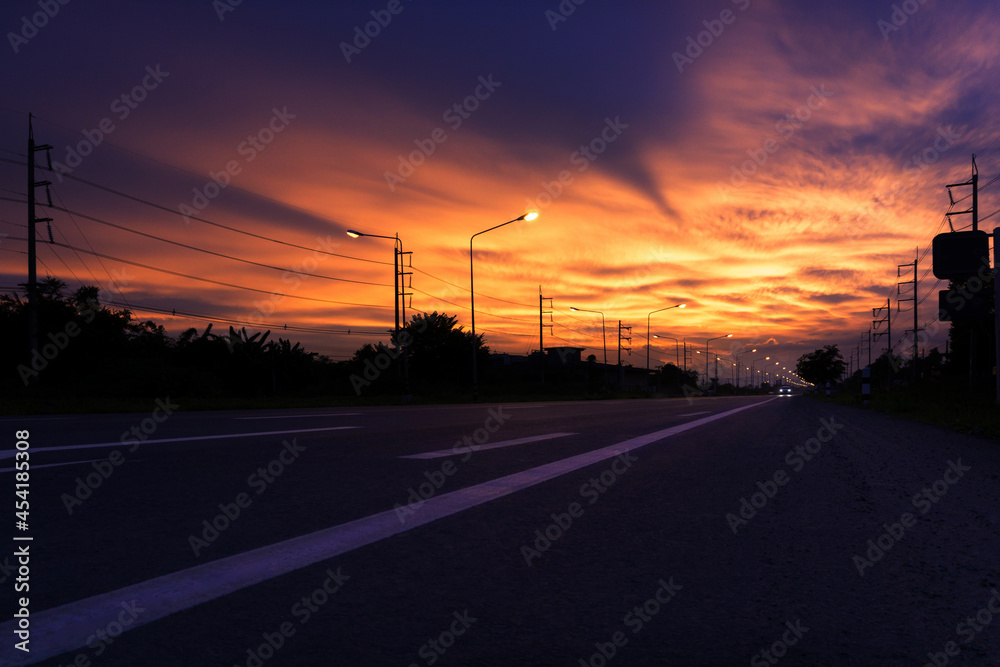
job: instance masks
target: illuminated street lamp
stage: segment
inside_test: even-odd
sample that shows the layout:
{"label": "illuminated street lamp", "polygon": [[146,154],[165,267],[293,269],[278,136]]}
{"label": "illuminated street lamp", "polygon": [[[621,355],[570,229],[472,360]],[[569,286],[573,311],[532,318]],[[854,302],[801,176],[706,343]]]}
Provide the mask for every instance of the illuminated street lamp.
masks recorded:
{"label": "illuminated street lamp", "polygon": [[600,314],[602,318],[603,360],[604,367],[605,383],[607,383],[607,374],[606,339],[605,316],[603,312],[601,311],[582,309],[570,306],[570,310],[574,312],[586,312],[596,314]]}
{"label": "illuminated street lamp", "polygon": [[478,342],[475,331],[474,288],[473,243],[473,239],[477,236],[499,228],[522,220],[531,221],[537,218],[539,214],[535,211],[531,211],[512,220],[476,233],[470,237],[470,299],[472,342],[473,368],[473,395],[474,401],[478,402]]}
{"label": "illuminated street lamp", "polygon": [[[653,338],[658,338],[673,340],[675,343],[675,363],[680,371],[679,356],[679,349],[680,345],[677,339],[672,337],[662,336],[654,334]],[[648,361],[647,363],[647,371],[648,369]]]}
{"label": "illuminated street lamp", "polygon": [[398,234],[394,236],[388,236],[358,232],[354,230],[347,230],[347,235],[355,239],[363,237],[386,239],[394,241],[394,265],[395,269],[394,282],[395,326],[395,337],[397,352],[402,356],[401,369],[404,396],[409,395],[408,384],[408,366],[405,341],[400,331],[401,317],[400,302],[403,301],[402,323],[405,328],[405,300],[403,296],[404,287],[403,278],[400,268],[402,263],[403,246]]}
{"label": "illuminated street lamp", "polygon": [[[753,370],[755,367],[756,362],[765,360],[769,360],[771,358],[769,356],[762,358],[754,360],[753,361],[751,367],[751,376],[752,380],[756,380],[753,375]],[[759,369],[757,372],[760,373]]]}
{"label": "illuminated street lamp", "polygon": [[[731,338],[733,334],[732,333],[708,339],[706,342],[706,350],[705,369],[706,381],[708,378],[708,347],[710,342],[714,340],[725,338]],[[709,387],[711,384],[709,381]]]}
{"label": "illuminated street lamp", "polygon": [[647,374],[649,370],[649,353],[650,331],[650,318],[652,314],[675,308],[685,308],[687,304],[683,303],[668,307],[667,307],[652,311],[647,316]]}
{"label": "illuminated street lamp", "polygon": [[[734,366],[736,366],[738,371],[739,371],[739,363],[740,353],[734,353],[735,361]],[[737,372],[736,377],[736,388],[739,389],[739,377],[741,372]],[[749,352],[756,353],[756,347]]]}

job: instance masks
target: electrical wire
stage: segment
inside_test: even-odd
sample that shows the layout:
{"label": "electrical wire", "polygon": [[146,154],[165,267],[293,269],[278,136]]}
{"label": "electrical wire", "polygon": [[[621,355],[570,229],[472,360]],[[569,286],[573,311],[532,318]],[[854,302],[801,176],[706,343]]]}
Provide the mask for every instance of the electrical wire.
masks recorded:
{"label": "electrical wire", "polygon": [[[278,244],[327,255],[352,260],[390,266],[394,264],[388,262],[355,257],[331,252],[315,248],[311,248],[290,242],[277,239],[216,222],[197,216],[186,215],[175,209],[152,202],[68,173],[60,173],[61,177],[70,179],[115,195],[168,213],[240,234]],[[15,162],[5,158],[0,158],[0,162]],[[20,166],[26,166],[26,162]],[[46,170],[42,167],[38,168]]]}
{"label": "electrical wire", "polygon": [[[115,261],[158,272],[207,283],[237,289],[276,296],[331,304],[375,308],[391,308],[391,306],[338,301],[298,295],[287,294],[219,281],[170,270],[116,257],[79,248],[56,242],[42,244],[52,247],[63,247],[98,256],[111,261]],[[20,241],[27,241],[19,238],[11,240]]]}
{"label": "electrical wire", "polygon": [[172,309],[141,305],[132,306],[115,302],[110,300],[107,304],[122,307],[126,307],[132,311],[143,311],[187,318],[197,319],[206,321],[249,326],[260,329],[269,329],[273,331],[294,331],[304,333],[311,333],[327,335],[355,335],[380,336],[385,332],[373,332],[351,327],[340,330],[308,327],[292,325],[261,322],[257,323],[220,316],[207,315]]}
{"label": "electrical wire", "polygon": [[[72,223],[87,244],[91,251],[95,251],[95,249],[89,241],[77,222],[72,212],[67,209],[64,201],[56,190],[55,195],[62,208],[69,216]],[[112,285],[116,290],[123,301],[128,305],[128,301],[117,282],[108,270],[101,257],[96,258],[104,271]],[[95,276],[95,281],[100,285]],[[64,240],[69,241],[64,236]]]}
{"label": "electrical wire", "polygon": [[133,229],[92,216],[78,212],[71,211],[63,207],[52,205],[52,209],[80,217],[94,222],[130,233],[209,255],[273,270],[329,280],[364,285],[382,287],[390,287],[388,283],[377,283],[341,278],[301,271],[254,261],[171,240],[152,234]]}

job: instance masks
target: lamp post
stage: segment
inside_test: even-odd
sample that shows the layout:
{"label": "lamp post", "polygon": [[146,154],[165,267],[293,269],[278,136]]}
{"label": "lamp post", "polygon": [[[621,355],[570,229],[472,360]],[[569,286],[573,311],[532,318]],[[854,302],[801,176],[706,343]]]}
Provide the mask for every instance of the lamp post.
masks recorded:
{"label": "lamp post", "polygon": [[405,328],[405,301],[402,296],[403,288],[403,281],[400,267],[402,262],[403,246],[398,234],[391,236],[364,233],[353,230],[347,230],[346,234],[352,238],[367,237],[385,239],[394,241],[394,267],[395,271],[394,280],[395,330],[397,353],[401,355],[401,372],[403,383],[403,390],[404,396],[408,396],[409,392],[408,377],[408,364],[407,360],[405,336],[401,334],[400,327],[401,318],[400,302],[403,301],[402,323]]}
{"label": "lamp post", "polygon": [[570,310],[574,312],[585,312],[597,314],[600,314],[602,318],[602,328],[603,350],[603,359],[605,382],[607,385],[607,368],[606,345],[606,337],[605,316],[603,312],[594,310],[581,309],[571,306]]}
{"label": "lamp post", "polygon": [[763,358],[757,359],[752,361],[751,370],[751,378],[752,384],[754,380],[755,382],[755,378],[753,374],[754,369],[757,361],[769,360],[771,358],[768,356]]}
{"label": "lamp post", "polygon": [[687,304],[683,303],[668,307],[667,307],[652,311],[647,316],[647,374],[649,370],[649,353],[650,331],[650,318],[652,314],[675,308],[685,308]]}
{"label": "lamp post", "polygon": [[[739,363],[740,353],[734,353],[735,361],[737,363],[733,364],[737,367],[738,372],[736,376],[736,388],[739,389],[739,377],[741,373]],[[754,354],[757,350],[754,347],[750,352]]]}
{"label": "lamp post", "polygon": [[675,363],[680,371],[679,356],[680,356],[679,349],[680,344],[677,339],[672,337],[662,336],[654,334],[653,338],[659,338],[671,340],[675,341]]}
{"label": "lamp post", "polygon": [[536,211],[531,211],[509,221],[474,234],[470,238],[470,299],[472,342],[473,380],[473,395],[474,401],[478,402],[478,341],[475,331],[474,286],[473,241],[475,237],[516,222],[523,220],[530,221],[536,219],[539,215]]}
{"label": "lamp post", "polygon": [[[705,369],[706,381],[708,378],[708,359],[709,343],[714,340],[725,338],[731,338],[733,334],[730,333],[725,335],[719,336],[713,338],[709,338],[706,342],[706,350]],[[709,386],[711,386],[711,382],[709,382]]]}

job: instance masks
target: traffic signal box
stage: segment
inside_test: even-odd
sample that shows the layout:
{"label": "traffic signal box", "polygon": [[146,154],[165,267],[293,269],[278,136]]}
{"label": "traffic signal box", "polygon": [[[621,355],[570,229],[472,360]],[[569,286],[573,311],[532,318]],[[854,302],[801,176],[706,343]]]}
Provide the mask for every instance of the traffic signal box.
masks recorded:
{"label": "traffic signal box", "polygon": [[965,320],[989,317],[990,302],[981,292],[985,283],[991,276],[989,257],[989,234],[980,230],[938,234],[933,240],[933,273],[937,278],[958,283],[950,289],[939,291],[940,320],[944,321]]}

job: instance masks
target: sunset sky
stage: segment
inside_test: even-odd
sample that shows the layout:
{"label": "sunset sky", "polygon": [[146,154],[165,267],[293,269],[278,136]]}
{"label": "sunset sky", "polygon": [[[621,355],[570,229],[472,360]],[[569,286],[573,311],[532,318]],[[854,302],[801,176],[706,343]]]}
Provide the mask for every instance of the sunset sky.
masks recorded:
{"label": "sunset sky", "polygon": [[[688,307],[653,314],[651,331],[704,348],[706,339],[732,333],[732,341],[714,341],[716,352],[759,350],[791,368],[799,355],[829,343],[853,350],[888,296],[896,312],[897,270],[920,250],[920,323],[930,323],[925,348],[944,347],[948,327],[935,324],[938,283],[930,272],[930,240],[947,227],[948,183],[966,181],[976,152],[983,186],[999,173],[1000,6],[996,2],[723,0],[708,2],[438,2],[403,0],[337,3],[211,0],[159,3],[14,0],[3,4],[0,196],[23,201],[28,111],[36,114],[35,137],[71,175],[162,207],[155,207],[40,170],[36,178],[53,180],[53,202],[76,213],[49,210],[55,241],[102,255],[49,246],[45,225],[39,228],[39,274],[111,288],[111,277],[123,283],[110,299],[177,332],[207,321],[150,311],[159,309],[291,329],[272,333],[339,360],[392,327],[392,242],[346,236],[347,229],[400,238],[412,257],[412,310],[448,312],[469,325],[469,237],[536,209],[538,220],[512,224],[475,239],[476,324],[494,350],[519,354],[538,348],[538,286],[555,306],[545,345],[578,345],[601,358],[601,318],[569,307],[604,311],[612,360],[618,321],[632,326],[632,365],[645,365],[647,313],[682,302]],[[0,202],[0,284],[7,292],[26,279],[25,204],[5,201]],[[906,301],[892,326],[897,353],[910,350],[902,331],[913,323]],[[126,264],[123,260],[264,291],[244,291]],[[979,198],[982,219],[1000,208],[999,188],[988,187]],[[653,343],[653,364],[675,360],[674,343]],[[241,234],[176,214],[198,210],[197,217],[267,238]],[[193,247],[187,248],[133,234],[89,217]],[[278,270],[202,253],[199,248],[273,266]],[[205,190],[212,173],[228,186]],[[955,230],[970,225],[970,216],[955,216]],[[990,232],[1000,217],[982,222]]]}

